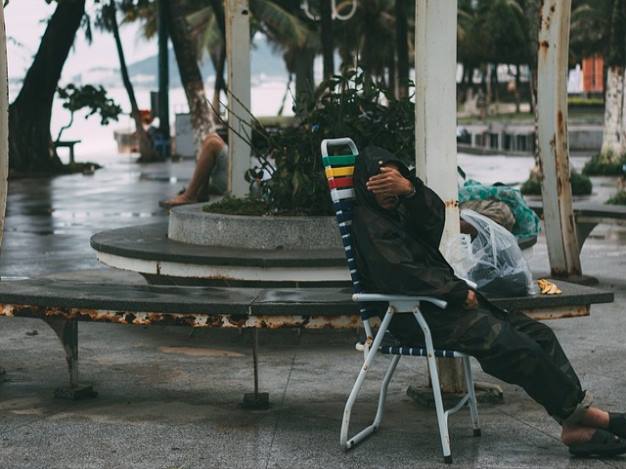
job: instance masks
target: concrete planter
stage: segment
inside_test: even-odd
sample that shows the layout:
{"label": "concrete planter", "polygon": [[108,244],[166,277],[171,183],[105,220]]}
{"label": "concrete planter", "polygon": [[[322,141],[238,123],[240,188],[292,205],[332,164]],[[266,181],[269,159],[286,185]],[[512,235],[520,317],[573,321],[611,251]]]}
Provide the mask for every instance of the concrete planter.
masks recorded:
{"label": "concrete planter", "polygon": [[341,248],[341,240],[334,216],[317,217],[245,216],[214,214],[202,211],[203,204],[193,204],[172,209],[169,216],[168,237],[173,240],[188,244],[237,248],[269,250],[308,250]]}

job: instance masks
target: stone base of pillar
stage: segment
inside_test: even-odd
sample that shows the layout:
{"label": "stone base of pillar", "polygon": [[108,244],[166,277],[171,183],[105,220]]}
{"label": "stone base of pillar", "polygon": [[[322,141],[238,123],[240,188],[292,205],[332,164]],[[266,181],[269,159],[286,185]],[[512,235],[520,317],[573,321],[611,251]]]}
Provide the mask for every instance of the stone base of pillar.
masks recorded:
{"label": "stone base of pillar", "polygon": [[572,275],[570,276],[566,275],[560,276],[562,275],[556,275],[552,274],[550,277],[572,283],[580,285],[589,286],[594,286],[599,284],[599,280],[595,277],[588,275]]}
{"label": "stone base of pillar", "polygon": [[[477,400],[480,404],[499,404],[504,402],[504,393],[502,389],[499,385],[482,382],[475,382],[475,389]],[[414,386],[412,385],[407,388],[406,395],[419,405],[428,408],[434,408],[434,401],[432,388],[427,386]],[[443,393],[444,406],[447,408],[453,407],[464,395],[460,393]]]}

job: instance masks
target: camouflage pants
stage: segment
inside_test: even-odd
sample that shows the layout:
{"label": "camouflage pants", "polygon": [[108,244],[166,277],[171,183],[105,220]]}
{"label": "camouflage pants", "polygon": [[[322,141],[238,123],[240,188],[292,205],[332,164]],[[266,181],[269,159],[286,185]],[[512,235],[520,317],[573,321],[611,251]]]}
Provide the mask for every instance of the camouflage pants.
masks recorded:
{"label": "camouflage pants", "polygon": [[[585,395],[578,378],[552,330],[547,326],[521,313],[512,312],[508,313],[494,312],[482,306],[475,310],[422,311],[430,327],[435,348],[454,350],[468,354],[476,358],[485,372],[501,380],[521,387],[552,416],[559,422],[566,420],[573,423],[572,415],[577,414]],[[421,343],[421,332],[413,315],[399,314],[392,319],[389,331],[404,344],[416,345]]]}

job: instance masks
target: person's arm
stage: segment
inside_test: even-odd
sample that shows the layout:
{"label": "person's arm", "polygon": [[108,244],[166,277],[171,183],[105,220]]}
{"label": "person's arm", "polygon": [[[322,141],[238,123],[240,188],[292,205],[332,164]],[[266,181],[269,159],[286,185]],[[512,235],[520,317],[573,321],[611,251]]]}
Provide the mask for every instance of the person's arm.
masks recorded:
{"label": "person's arm", "polygon": [[458,279],[447,265],[439,264],[429,265],[426,259],[416,259],[410,248],[407,244],[416,241],[403,239],[400,235],[391,233],[377,233],[376,229],[361,223],[356,219],[353,225],[353,233],[358,232],[355,240],[357,244],[356,248],[366,266],[372,286],[381,293],[392,293],[413,296],[431,296],[445,300],[452,306],[462,306],[467,298],[469,288],[463,280]]}
{"label": "person's arm", "polygon": [[413,232],[417,233],[434,248],[438,249],[444,229],[445,221],[445,205],[438,195],[428,187],[417,177],[412,175],[408,179],[415,190],[400,199],[405,206],[409,214],[408,221],[410,227]]}

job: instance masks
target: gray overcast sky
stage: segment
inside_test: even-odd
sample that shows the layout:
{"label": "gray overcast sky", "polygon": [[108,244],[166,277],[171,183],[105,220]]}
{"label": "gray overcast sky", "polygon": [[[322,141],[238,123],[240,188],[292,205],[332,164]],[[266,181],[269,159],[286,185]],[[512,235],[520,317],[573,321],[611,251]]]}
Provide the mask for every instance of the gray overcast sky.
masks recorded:
{"label": "gray overcast sky", "polygon": [[[11,0],[5,10],[6,31],[8,36],[22,45],[16,45],[10,38],[8,45],[8,60],[9,76],[13,78],[19,78],[23,77],[37,49],[46,25],[45,20],[51,16],[56,6],[56,1],[49,5],[43,0]],[[100,66],[118,68],[118,60],[111,35],[94,30],[94,42],[89,46],[80,30],[75,41],[74,48],[70,53],[63,72],[64,77],[70,77],[87,69]],[[121,30],[122,40],[125,47],[127,62],[131,63],[156,53],[156,40],[148,42],[142,39],[137,25],[124,25]],[[93,13],[93,2],[88,1],[88,12]]]}

